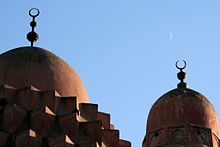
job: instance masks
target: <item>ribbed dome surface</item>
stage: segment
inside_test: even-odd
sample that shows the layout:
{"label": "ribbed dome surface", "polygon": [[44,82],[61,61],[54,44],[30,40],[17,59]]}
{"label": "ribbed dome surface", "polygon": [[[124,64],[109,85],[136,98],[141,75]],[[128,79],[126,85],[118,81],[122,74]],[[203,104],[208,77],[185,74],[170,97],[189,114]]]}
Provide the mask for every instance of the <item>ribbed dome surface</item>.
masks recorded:
{"label": "ribbed dome surface", "polygon": [[67,63],[57,56],[50,52],[40,48],[36,47],[20,47],[22,48],[17,48],[4,53],[0,55],[0,70],[1,68],[0,77],[0,85],[7,84],[17,88],[21,88],[31,86],[31,85],[43,91],[51,90],[55,90],[62,96],[77,96],[78,102],[88,102],[88,98],[87,93],[82,82],[78,76],[75,72]]}
{"label": "ribbed dome surface", "polygon": [[212,105],[207,99],[206,97],[195,91],[185,88],[179,88],[172,90],[160,97],[154,104],[151,109],[148,117],[147,128],[147,132],[150,132],[158,129],[186,124],[190,124],[197,125],[204,127],[211,128],[214,133],[218,135],[218,122],[217,115]]}

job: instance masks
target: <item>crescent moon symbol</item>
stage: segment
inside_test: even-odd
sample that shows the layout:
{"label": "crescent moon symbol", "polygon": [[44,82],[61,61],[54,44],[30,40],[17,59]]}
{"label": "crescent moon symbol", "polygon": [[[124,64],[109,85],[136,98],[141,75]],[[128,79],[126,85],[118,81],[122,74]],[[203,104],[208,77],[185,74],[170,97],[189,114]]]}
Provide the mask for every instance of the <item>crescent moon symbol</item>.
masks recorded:
{"label": "crescent moon symbol", "polygon": [[29,11],[29,15],[32,17],[37,17],[40,13],[39,9],[35,8],[31,8]]}
{"label": "crescent moon symbol", "polygon": [[183,67],[179,67],[178,65],[179,61],[176,62],[176,68],[180,70],[181,70],[185,69],[186,65],[187,64],[185,60],[182,60],[183,64],[184,63]]}

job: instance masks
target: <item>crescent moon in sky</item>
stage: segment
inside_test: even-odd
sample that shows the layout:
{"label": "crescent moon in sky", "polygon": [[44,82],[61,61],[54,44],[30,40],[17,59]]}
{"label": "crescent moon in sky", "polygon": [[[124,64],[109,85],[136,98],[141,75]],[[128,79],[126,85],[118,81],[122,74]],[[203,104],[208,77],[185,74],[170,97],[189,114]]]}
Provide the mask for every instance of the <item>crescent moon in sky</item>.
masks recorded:
{"label": "crescent moon in sky", "polygon": [[173,39],[173,33],[170,29],[169,31],[169,41],[172,41]]}

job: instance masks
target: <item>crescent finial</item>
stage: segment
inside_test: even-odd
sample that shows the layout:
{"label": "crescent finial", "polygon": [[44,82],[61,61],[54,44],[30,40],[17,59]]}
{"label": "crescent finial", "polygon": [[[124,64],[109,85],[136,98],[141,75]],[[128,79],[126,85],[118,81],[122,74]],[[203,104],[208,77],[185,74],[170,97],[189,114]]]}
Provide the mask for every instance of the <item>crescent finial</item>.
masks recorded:
{"label": "crescent finial", "polygon": [[184,81],[186,74],[183,70],[184,69],[185,69],[187,64],[185,60],[182,60],[183,64],[183,66],[181,67],[178,65],[179,61],[176,62],[176,68],[180,70],[179,74],[178,72],[177,75],[177,76],[180,81],[180,83],[176,86],[179,88],[186,88],[186,83]]}
{"label": "crescent finial", "polygon": [[29,15],[32,17],[37,17],[40,13],[39,9],[35,8],[31,8],[29,11]]}
{"label": "crescent finial", "polygon": [[32,17],[32,21],[31,21],[30,25],[32,29],[31,30],[27,35],[27,39],[31,42],[31,47],[33,47],[34,42],[38,40],[39,39],[39,35],[34,31],[36,30],[34,30],[37,24],[35,20],[35,19],[40,13],[39,9],[35,8],[31,8],[29,11],[29,15]]}
{"label": "crescent finial", "polygon": [[180,70],[186,69],[185,68],[187,64],[185,60],[182,60],[184,64],[183,67],[178,66],[179,61],[180,62],[179,59],[176,63],[176,68]]}

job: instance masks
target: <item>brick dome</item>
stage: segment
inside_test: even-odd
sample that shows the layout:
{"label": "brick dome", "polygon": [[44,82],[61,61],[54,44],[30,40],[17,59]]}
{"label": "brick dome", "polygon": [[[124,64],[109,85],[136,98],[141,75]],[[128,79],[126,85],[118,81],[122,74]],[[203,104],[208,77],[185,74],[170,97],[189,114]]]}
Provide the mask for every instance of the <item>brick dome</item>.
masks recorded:
{"label": "brick dome", "polygon": [[114,129],[114,126],[110,122],[110,114],[99,112],[97,104],[88,103],[87,93],[80,79],[71,67],[64,61],[55,55],[43,49],[34,47],[22,47],[7,52],[0,55],[0,66],[1,70],[0,75],[0,99],[0,146],[15,147],[65,147],[63,146],[73,147],[77,146],[84,147],[106,146],[111,147],[131,147],[131,142],[119,139],[119,131]]}
{"label": "brick dome", "polygon": [[218,132],[218,122],[217,115],[212,105],[208,100],[208,99],[201,94],[197,92],[187,88],[179,88],[172,90],[160,97],[154,104],[151,109],[149,113],[147,124],[147,132],[151,132],[157,130],[168,127],[172,127],[184,125],[186,124],[195,125],[212,129],[212,133],[213,131],[217,136]]}
{"label": "brick dome", "polygon": [[1,68],[0,77],[0,86],[5,84],[10,85],[17,88],[21,88],[31,86],[35,87],[42,91],[52,90],[56,90],[60,96],[77,96],[77,102],[88,102],[88,98],[87,93],[82,82],[79,77],[73,69],[63,60],[57,56],[50,52],[41,48],[35,47],[21,47],[6,52],[0,55],[0,70]]}

